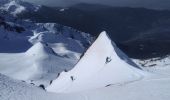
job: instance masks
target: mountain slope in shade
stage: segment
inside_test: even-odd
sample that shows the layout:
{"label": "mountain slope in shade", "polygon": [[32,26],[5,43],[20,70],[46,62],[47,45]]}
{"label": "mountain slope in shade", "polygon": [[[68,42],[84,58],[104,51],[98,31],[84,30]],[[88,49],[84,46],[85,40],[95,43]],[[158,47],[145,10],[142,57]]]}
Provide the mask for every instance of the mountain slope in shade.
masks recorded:
{"label": "mountain slope in shade", "polygon": [[0,3],[0,10],[4,10],[4,11],[8,12],[14,16],[18,16],[16,15],[20,14],[24,12],[28,12],[31,11],[35,12],[42,6],[31,4],[33,3],[28,3],[21,0],[1,0]]}
{"label": "mountain slope in shade", "polygon": [[129,63],[130,60],[125,56],[127,59],[124,58],[124,60],[117,55],[120,54],[124,54],[119,50],[120,51],[114,50],[117,48],[108,37],[106,33],[107,32],[102,32],[96,40],[92,45],[87,51],[82,58],[72,70],[68,72],[63,72],[59,77],[59,78],[54,81],[53,82],[48,88],[47,86],[47,91],[54,92],[75,92],[85,90],[94,89],[98,88],[105,87],[116,84],[130,82],[142,79],[146,74],[147,73],[143,72],[141,68],[136,66],[135,64],[131,62]]}

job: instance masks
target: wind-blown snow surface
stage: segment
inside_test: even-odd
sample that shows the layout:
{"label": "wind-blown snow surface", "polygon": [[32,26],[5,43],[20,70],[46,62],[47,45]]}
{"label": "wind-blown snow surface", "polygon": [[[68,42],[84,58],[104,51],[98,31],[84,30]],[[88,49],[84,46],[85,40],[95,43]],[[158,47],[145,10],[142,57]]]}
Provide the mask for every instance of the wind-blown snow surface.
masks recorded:
{"label": "wind-blown snow surface", "polygon": [[129,64],[129,63],[125,62],[130,60],[125,61],[118,56],[118,55],[123,53],[120,51],[118,52],[114,50],[117,49],[116,45],[110,40],[105,32],[102,32],[96,40],[83,56],[83,57],[71,71],[61,73],[61,74],[47,89],[48,91],[53,92],[59,93],[60,92],[74,92],[86,90],[99,88],[116,84],[124,83],[139,80],[143,78],[143,76],[147,75],[141,68]]}
{"label": "wind-blown snow surface", "polygon": [[29,84],[27,84],[24,82],[12,79],[1,74],[0,75],[0,100],[69,100],[70,96],[72,99],[73,100],[80,100],[85,98],[80,96],[81,95],[76,95],[75,93],[74,97],[72,94],[68,95],[62,94],[54,94],[45,92],[42,88],[39,88]]}
{"label": "wind-blown snow surface", "polygon": [[0,100],[152,100],[169,100],[170,94],[169,95],[170,85],[169,87],[170,78],[162,78],[149,80],[137,81],[133,83],[129,84],[125,84],[115,85],[108,87],[101,88],[93,90],[76,93],[62,94],[55,94],[46,92],[43,90],[34,86],[27,84],[24,82],[19,81],[12,79],[0,74]]}

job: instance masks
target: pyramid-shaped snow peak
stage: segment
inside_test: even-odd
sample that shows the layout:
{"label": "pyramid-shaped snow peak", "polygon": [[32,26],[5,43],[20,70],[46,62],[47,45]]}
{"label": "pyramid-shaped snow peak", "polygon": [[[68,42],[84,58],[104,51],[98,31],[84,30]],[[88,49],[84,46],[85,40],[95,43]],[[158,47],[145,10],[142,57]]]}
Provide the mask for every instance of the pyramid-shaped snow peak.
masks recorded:
{"label": "pyramid-shaped snow peak", "polygon": [[51,85],[47,87],[47,91],[59,93],[62,92],[76,92],[85,90],[98,88],[105,87],[116,84],[121,84],[130,82],[135,81],[140,79],[145,75],[143,71],[139,68],[132,62],[128,58],[125,54],[122,53],[110,39],[107,35],[106,32],[102,32],[96,40],[87,51],[74,68],[70,71],[61,73],[57,79],[53,81]]}
{"label": "pyramid-shaped snow peak", "polygon": [[35,56],[36,55],[40,56],[52,54],[54,55],[56,53],[51,49],[53,48],[48,47],[48,44],[44,44],[40,42],[39,42],[35,44],[28,50],[27,50],[26,54],[31,56],[34,55]]}

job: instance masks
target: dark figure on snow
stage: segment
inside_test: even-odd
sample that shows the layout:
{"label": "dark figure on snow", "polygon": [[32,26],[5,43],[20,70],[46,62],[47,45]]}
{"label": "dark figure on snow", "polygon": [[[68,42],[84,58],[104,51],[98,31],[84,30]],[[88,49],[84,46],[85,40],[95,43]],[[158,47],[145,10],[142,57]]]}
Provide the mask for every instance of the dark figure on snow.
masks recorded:
{"label": "dark figure on snow", "polygon": [[45,44],[48,48],[48,44],[46,43]]}
{"label": "dark figure on snow", "polygon": [[35,85],[34,83],[30,83],[30,84]]}
{"label": "dark figure on snow", "polygon": [[42,84],[38,86],[43,89],[44,90],[45,90],[45,86]]}
{"label": "dark figure on snow", "polygon": [[65,68],[64,72],[68,72],[67,68],[66,70]]}
{"label": "dark figure on snow", "polygon": [[57,78],[60,76],[60,73],[58,73]]}
{"label": "dark figure on snow", "polygon": [[52,84],[53,80],[51,80],[50,82],[50,86]]}
{"label": "dark figure on snow", "polygon": [[73,76],[70,77],[73,82],[75,80]]}
{"label": "dark figure on snow", "polygon": [[112,85],[113,84],[109,84],[104,87],[108,87]]}
{"label": "dark figure on snow", "polygon": [[106,60],[105,64],[106,62],[106,64],[110,62],[111,62],[112,59],[109,57],[107,57]]}

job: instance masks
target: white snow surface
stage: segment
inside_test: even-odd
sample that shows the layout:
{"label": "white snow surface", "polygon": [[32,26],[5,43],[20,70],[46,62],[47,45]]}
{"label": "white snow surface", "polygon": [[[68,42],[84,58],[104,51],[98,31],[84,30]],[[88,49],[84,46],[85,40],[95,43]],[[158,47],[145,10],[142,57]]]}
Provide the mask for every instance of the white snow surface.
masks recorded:
{"label": "white snow surface", "polygon": [[[133,66],[129,64],[125,61],[120,58],[119,59],[118,53],[122,53],[121,51],[117,52],[115,51],[116,45],[113,45],[112,41],[107,36],[106,32],[102,32],[96,40],[92,45],[86,52],[84,55],[72,70],[68,72],[64,72],[60,74],[59,78],[57,78],[48,88],[47,86],[47,91],[59,93],[63,93],[76,92],[86,90],[93,89],[110,86],[115,84],[126,83],[139,80],[143,78],[143,77],[148,74],[146,73],[141,69],[139,67]],[[111,61],[107,63],[107,58],[108,56]]]}
{"label": "white snow surface", "polygon": [[35,84],[37,85],[42,84],[46,85],[50,83],[49,82],[57,77],[60,72],[66,69],[69,70],[72,68],[77,61],[76,59],[70,59],[66,57],[57,55],[53,50],[49,47],[44,46],[41,42],[37,43],[25,53],[13,54],[5,54],[7,53],[0,54],[0,55],[2,58],[0,60],[1,63],[0,70],[1,73],[16,79],[28,81],[28,82],[30,81]]}
{"label": "white snow surface", "polygon": [[[99,37],[87,51],[77,65],[70,72],[61,74],[59,78],[63,77],[62,82],[63,89],[69,90],[68,92],[64,91],[57,93],[52,93],[44,91],[44,90],[33,85],[28,84],[23,81],[19,81],[15,79],[12,79],[1,74],[0,75],[0,100],[169,100],[170,96],[170,86],[169,84],[170,80],[170,76],[166,74],[163,75],[158,73],[151,75],[139,68],[130,65],[124,61],[116,54],[115,50],[115,45],[111,45],[112,49],[107,51],[114,51],[111,54],[112,61],[106,64],[105,63],[106,54],[101,53],[98,54],[104,56],[103,60],[99,60],[104,64],[104,66],[99,66],[99,68],[94,66],[87,66],[83,65],[84,67],[91,68],[88,70],[84,69],[86,73],[85,73],[76,67],[83,67],[78,65],[85,62],[87,56],[91,55],[96,56],[96,51],[94,55],[93,53],[88,51],[99,49],[100,50],[105,48],[96,48],[96,46],[92,46],[100,41],[104,41],[111,42],[108,38],[104,32]],[[28,56],[36,55],[27,60],[32,59],[39,54],[44,56],[47,54],[51,54],[51,49],[44,46],[41,42],[37,43],[24,54]],[[81,91],[74,92],[69,88],[76,89],[83,89],[83,87],[78,88],[74,88],[76,80],[85,82],[85,84],[76,85],[77,87],[81,86],[88,87],[91,85],[94,86],[94,83],[98,86],[102,85],[102,87],[88,89]],[[3,54],[2,58],[6,59],[11,58],[12,60],[21,58],[20,63],[24,63],[21,61],[24,61],[23,56],[18,56],[23,54],[13,54],[9,55]],[[75,77],[73,83],[64,78],[68,76],[66,75],[73,74],[77,72],[74,72],[75,69],[83,73],[84,74],[77,73],[81,76]],[[115,84],[109,85],[106,87],[102,84],[106,82],[100,81],[100,80],[104,80],[108,82],[111,78],[111,82],[116,82]],[[56,81],[57,82],[61,81],[56,79],[51,85],[56,85]],[[15,63],[11,63],[10,66],[15,66]],[[93,82],[91,81],[95,82],[93,83],[87,84],[87,82]],[[98,71],[90,70],[94,68]],[[67,84],[63,79],[69,82]],[[77,79],[83,77],[85,79]],[[125,73],[124,69],[128,70]],[[97,72],[93,74],[90,72]],[[98,77],[99,80],[94,79]],[[90,75],[91,77],[85,78]],[[91,61],[90,64],[94,64]],[[106,67],[110,67],[112,68],[104,68]],[[115,53],[114,57],[112,54]],[[95,57],[95,59],[100,59],[98,58]],[[100,47],[102,45],[97,45]],[[116,66],[111,66],[113,64]],[[123,76],[127,74],[128,76]],[[128,77],[129,75],[133,76]],[[53,88],[55,91],[56,92],[55,88]],[[69,73],[73,71],[73,73]],[[104,76],[108,76],[107,78]],[[109,69],[112,71],[107,70]],[[118,84],[117,82],[120,81]],[[60,85],[61,87],[61,84],[57,84]],[[119,62],[121,63],[116,63]],[[107,73],[104,72],[109,72]]]}
{"label": "white snow surface", "polygon": [[[44,90],[33,85],[30,85],[25,82],[19,81],[15,79],[12,79],[0,74],[0,100],[152,100],[169,100],[170,96],[170,84],[169,86],[170,78],[169,74],[164,75],[157,73],[151,75],[139,68],[137,68],[126,62],[121,59],[114,50],[115,50],[115,45],[111,45],[111,40],[107,37],[105,33],[102,33],[99,37],[87,51],[77,65],[70,71],[66,73],[60,74],[59,78],[54,81],[50,87],[53,91],[58,93],[51,93],[44,91]],[[29,61],[40,56],[46,56],[52,53],[50,47],[46,46],[40,42],[38,42],[31,48],[25,53],[13,54],[7,54],[5,53],[1,54],[1,62],[3,67],[3,61],[8,62],[9,66],[13,66],[9,69],[14,70],[20,64],[25,65],[27,61]],[[112,57],[112,61],[106,64],[105,63],[107,54]],[[98,62],[89,61],[90,63],[86,62],[87,58],[93,58],[93,55],[95,59],[92,60],[100,59]],[[70,82],[70,75],[74,75],[75,80]],[[106,48],[102,47],[102,45],[95,45],[99,43],[103,44],[107,43]],[[88,66],[92,64],[98,64],[99,68],[95,66]],[[24,70],[21,70],[24,72],[19,76],[24,76],[25,74]],[[23,55],[27,57],[31,57],[28,59],[24,59]],[[56,90],[56,86],[59,89],[58,85],[59,86],[63,86],[58,90]],[[95,55],[102,55],[101,59]],[[11,77],[16,74],[10,73]],[[101,52],[104,50],[109,52]],[[82,74],[76,71],[79,70]],[[50,61],[45,63],[51,63]],[[91,69],[85,69],[89,67]],[[106,88],[105,85],[109,85]],[[84,68],[83,71],[80,69]],[[95,52],[90,52],[94,50]],[[27,67],[22,67],[24,69]],[[17,68],[14,72],[18,70]],[[80,76],[75,76],[78,74]],[[59,84],[58,82],[63,82]],[[15,63],[17,60],[18,63]],[[96,52],[96,50],[100,52]],[[103,64],[102,66],[99,64]],[[7,66],[8,72],[9,70]],[[84,79],[78,79],[83,78]]]}
{"label": "white snow surface", "polygon": [[147,70],[155,73],[166,75],[170,75],[169,71],[170,73],[170,56],[168,56],[164,57],[152,58],[143,60],[135,59],[131,59],[137,64],[139,64],[137,65],[143,67]]}
{"label": "white snow surface", "polygon": [[170,85],[169,87],[170,78],[163,78],[148,80],[137,81],[129,84],[123,84],[115,85],[108,87],[101,88],[93,90],[80,92],[79,93],[57,94],[50,93],[46,92],[43,90],[32,85],[27,84],[24,82],[19,81],[12,79],[0,74],[0,100],[152,100],[169,100],[170,94],[169,95]]}

